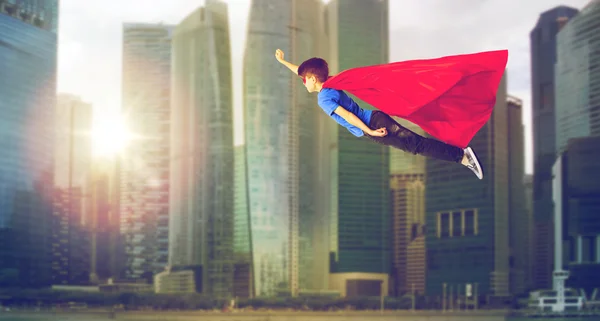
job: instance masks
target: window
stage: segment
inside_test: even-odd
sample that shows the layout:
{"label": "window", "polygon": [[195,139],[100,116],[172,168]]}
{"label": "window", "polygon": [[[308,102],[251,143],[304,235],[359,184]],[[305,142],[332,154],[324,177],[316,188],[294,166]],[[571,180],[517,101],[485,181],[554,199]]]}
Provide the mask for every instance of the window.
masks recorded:
{"label": "window", "polygon": [[476,234],[475,229],[475,215],[474,210],[466,210],[464,214],[464,218],[465,222],[464,227],[464,235],[467,236],[474,235]]}
{"label": "window", "polygon": [[457,237],[462,235],[462,214],[460,211],[456,211],[452,213],[452,235],[453,237]]}
{"label": "window", "polygon": [[441,232],[439,233],[441,238],[449,237],[450,227],[450,217],[449,213],[441,213],[440,216],[441,216],[440,221],[441,221],[440,226]]}
{"label": "window", "polygon": [[595,260],[595,253],[596,249],[595,242],[595,237],[591,236],[582,236],[582,262],[594,262]]}
{"label": "window", "polygon": [[540,109],[543,109],[552,108],[554,95],[553,84],[551,83],[544,83],[546,84],[541,84],[540,93]]}

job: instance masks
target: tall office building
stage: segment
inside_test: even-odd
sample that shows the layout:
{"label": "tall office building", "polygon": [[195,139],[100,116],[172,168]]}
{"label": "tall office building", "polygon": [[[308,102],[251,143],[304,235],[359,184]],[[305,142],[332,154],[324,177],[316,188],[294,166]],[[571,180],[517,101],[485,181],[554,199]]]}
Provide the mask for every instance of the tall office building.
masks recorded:
{"label": "tall office building", "polygon": [[120,229],[118,189],[119,188],[117,172],[117,161],[113,159],[106,159],[94,162],[90,171],[86,178],[86,183],[83,190],[84,198],[84,212],[86,216],[85,225],[89,235],[89,278],[91,283],[104,283],[110,278],[119,278],[120,247],[119,243]]}
{"label": "tall office building", "polygon": [[91,167],[92,151],[92,141],[91,136],[92,126],[93,110],[91,104],[82,101],[79,97],[68,94],[58,94],[57,99],[55,121],[56,141],[54,145],[54,155],[55,159],[54,174],[54,180],[56,188],[70,188],[76,186],[82,187]]}
{"label": "tall office building", "polygon": [[[414,291],[422,294],[425,290],[425,235],[425,158],[420,155],[415,155],[390,147],[390,179],[392,222],[392,264],[393,294],[399,296]],[[400,124],[418,134],[424,135],[423,129],[405,120],[397,119]]]}
{"label": "tall office building", "polygon": [[508,122],[507,133],[508,137],[509,199],[509,225],[510,259],[510,293],[517,295],[525,293],[530,287],[531,278],[529,274],[530,268],[531,239],[530,234],[531,214],[527,209],[524,180],[525,174],[525,165],[524,126],[522,120],[522,100],[513,96],[508,96],[507,101]]}
{"label": "tall office building", "polygon": [[325,214],[318,212],[316,207],[319,169],[319,150],[322,146],[319,122],[321,112],[317,107],[316,96],[308,94],[300,79],[283,66],[273,62],[274,49],[280,48],[284,51],[286,60],[297,63],[314,56],[322,56],[324,48],[322,26],[322,2],[318,0],[301,1],[295,0],[255,0],[251,2],[244,65],[244,112],[246,153],[248,169],[249,212],[251,217],[251,229],[254,283],[256,295],[273,295],[280,291],[295,294],[302,288],[312,288],[322,286],[325,280],[325,269],[319,270],[318,266],[323,262],[325,254],[322,244],[314,241],[323,225],[318,223],[319,217]]}
{"label": "tall office building", "polygon": [[[330,289],[337,290],[346,296],[378,294],[383,281],[383,288],[388,289],[388,277],[391,265],[391,240],[389,196],[389,148],[364,139],[359,139],[337,124],[332,119],[327,119],[330,130],[330,190],[327,194],[330,198]],[[327,3],[326,20],[326,32],[330,46],[329,65],[331,74],[335,74],[344,70],[356,67],[379,64],[388,62],[388,6],[388,0],[334,0]],[[357,102],[362,108],[374,109],[357,98]]]}
{"label": "tall office building", "polygon": [[557,53],[555,78],[556,98],[556,151],[557,155],[565,151],[569,139],[592,136],[600,136],[600,67],[600,23],[600,1],[591,1],[577,16],[573,17],[557,36]]}
{"label": "tall office building", "polygon": [[561,156],[556,163],[554,194],[554,203],[561,208],[563,219],[563,244],[565,268],[570,272],[567,285],[590,293],[600,286],[595,276],[600,272],[600,228],[597,215],[600,208],[600,185],[594,174],[598,169],[600,138],[600,26],[600,1],[590,1],[557,35],[557,58],[555,78],[556,98],[556,153]]}
{"label": "tall office building", "polygon": [[58,0],[41,1],[20,0],[16,1],[3,1],[0,5],[0,79],[0,165],[0,287],[11,285],[32,286],[44,286],[51,284],[51,232],[53,173],[54,112],[56,99],[57,48]]}
{"label": "tall office building", "polygon": [[555,159],[555,134],[555,107],[554,78],[557,49],[556,36],[559,31],[567,22],[571,18],[577,14],[577,9],[561,6],[547,11],[541,14],[536,25],[530,34],[532,93],[532,108],[534,176],[533,181],[534,243],[534,268],[534,288],[547,288],[551,287],[553,239],[552,218],[553,209],[552,200],[552,165]]}
{"label": "tall office building", "polygon": [[173,37],[171,124],[170,225],[169,266],[201,266],[202,292],[218,297],[231,297],[233,293],[234,177],[232,78],[227,4],[218,0],[208,0],[205,6],[198,9],[185,18],[174,30]]}
{"label": "tall office building", "polygon": [[477,180],[467,168],[455,163],[446,162],[430,158],[426,158],[426,173],[427,177],[426,192],[426,242],[427,260],[426,291],[427,295],[442,295],[445,288],[446,293],[456,293],[457,289],[463,293],[469,283],[481,295],[505,296],[509,294],[510,224],[509,220],[511,188],[511,160],[509,148],[509,115],[507,105],[506,74],[499,85],[493,114],[487,124],[475,135],[470,144],[477,156],[484,171],[484,180]]}
{"label": "tall office building", "polygon": [[91,168],[92,148],[91,132],[92,128],[92,106],[74,95],[66,94],[60,94],[57,98],[57,103],[55,117],[55,129],[56,135],[54,149],[54,181],[55,185],[54,204],[54,211],[52,229],[53,258],[52,262],[53,278],[53,284],[82,284],[89,281],[90,272],[89,259],[89,235],[85,224],[89,214],[86,210],[84,203],[87,180]]}
{"label": "tall office building", "polygon": [[600,183],[592,173],[598,172],[600,168],[598,161],[600,157],[600,136],[574,138],[569,141],[564,151],[557,160],[555,164],[553,195],[554,203],[561,212],[562,218],[563,269],[569,271],[569,276],[565,283],[567,287],[584,290],[589,298],[600,286],[600,280],[597,276],[600,272],[600,223],[597,214],[600,209]]}
{"label": "tall office building", "polygon": [[125,247],[124,278],[131,279],[143,278],[151,282],[153,273],[163,270],[168,261],[169,189],[169,169],[171,58],[171,36],[173,27],[161,24],[124,23],[123,28],[123,68],[122,72],[123,112],[126,116],[128,128],[139,138],[131,143],[123,155],[121,165],[121,230]]}
{"label": "tall office building", "polygon": [[527,214],[528,220],[528,236],[529,265],[526,274],[529,281],[527,283],[528,288],[535,289],[534,278],[534,269],[535,265],[534,258],[534,246],[535,242],[533,208],[533,174],[525,174],[523,181],[524,187],[525,206]]}
{"label": "tall office building", "polygon": [[252,261],[250,225],[250,218],[248,208],[248,193],[246,179],[247,175],[246,168],[245,145],[234,146],[234,239],[234,257],[235,261],[234,270],[234,296],[247,298],[252,296],[254,292],[253,286],[252,269],[251,270]]}

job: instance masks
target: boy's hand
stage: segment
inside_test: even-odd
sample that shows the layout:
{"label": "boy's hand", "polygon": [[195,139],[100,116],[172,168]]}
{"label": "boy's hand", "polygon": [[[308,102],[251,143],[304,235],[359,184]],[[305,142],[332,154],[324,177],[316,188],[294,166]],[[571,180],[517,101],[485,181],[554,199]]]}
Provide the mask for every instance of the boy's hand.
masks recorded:
{"label": "boy's hand", "polygon": [[387,135],[387,130],[385,127],[374,130],[373,130],[367,134],[371,135],[369,136],[378,137],[383,137]]}
{"label": "boy's hand", "polygon": [[282,50],[278,49],[277,49],[275,53],[275,55],[276,59],[280,62],[284,61],[284,52]]}

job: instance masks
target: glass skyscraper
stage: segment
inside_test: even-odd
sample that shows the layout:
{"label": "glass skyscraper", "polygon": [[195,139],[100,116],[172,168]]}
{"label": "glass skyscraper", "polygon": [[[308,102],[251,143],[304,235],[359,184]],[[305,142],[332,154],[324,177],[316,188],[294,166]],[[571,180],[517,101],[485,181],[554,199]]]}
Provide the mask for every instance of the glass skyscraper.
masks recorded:
{"label": "glass skyscraper", "polygon": [[509,171],[508,175],[509,193],[509,243],[511,263],[510,266],[510,293],[514,295],[524,294],[531,286],[530,264],[531,246],[531,237],[530,233],[531,215],[527,208],[525,193],[525,164],[524,155],[525,151],[524,142],[524,128],[522,120],[522,100],[513,96],[508,96],[507,100],[508,124],[508,157]]}
{"label": "glass skyscraper", "polygon": [[129,128],[137,137],[128,147],[123,156],[120,164],[121,176],[121,228],[125,250],[125,278],[151,280],[152,274],[163,270],[168,263],[169,221],[169,168],[171,61],[171,41],[173,26],[160,24],[126,23],[123,26],[123,61],[122,72],[123,110]]}
{"label": "glass skyscraper", "polygon": [[570,139],[590,136],[600,136],[600,2],[592,1],[582,9],[578,15],[571,19],[567,25],[560,31],[557,37],[557,60],[555,74],[556,102],[556,153],[560,154],[565,150]]}
{"label": "glass skyscraper", "polygon": [[56,99],[57,47],[58,0],[42,1],[4,1],[0,8],[0,115],[0,203],[0,287],[12,285],[33,286],[49,285],[51,281],[51,232],[53,173],[54,112]]}
{"label": "glass skyscraper", "polygon": [[[421,155],[414,155],[395,148],[390,148],[390,186],[391,194],[390,203],[392,214],[391,222],[392,226],[392,271],[391,275],[394,280],[394,295],[400,296],[413,290],[417,293],[424,293],[426,268],[425,262],[425,157]],[[419,126],[402,119],[396,119],[401,125],[420,135],[424,136],[424,132]]]}
{"label": "glass skyscraper", "polygon": [[[340,290],[347,287],[342,284],[362,281],[346,279],[356,277],[354,273],[362,273],[361,280],[367,274],[378,279],[367,281],[370,285],[379,286],[379,281],[384,280],[384,287],[387,287],[387,276],[391,269],[391,222],[389,178],[389,147],[371,142],[365,137],[357,138],[330,119],[326,119],[330,132],[329,157],[331,178],[329,184],[330,189],[327,195],[330,199],[330,230],[329,234],[330,266],[330,288]],[[387,0],[333,0],[327,4],[326,21],[326,33],[329,43],[329,67],[332,75],[347,69],[389,62],[388,11],[389,5]],[[353,97],[362,108],[369,109],[373,108],[355,97]],[[370,291],[380,291],[372,287]],[[347,292],[342,294],[353,295]]]}
{"label": "glass skyscraper", "polygon": [[481,295],[505,296],[510,294],[510,241],[511,177],[512,168],[520,165],[511,163],[510,138],[508,134],[511,118],[507,105],[506,74],[499,85],[493,113],[490,119],[474,137],[469,145],[476,153],[485,173],[484,180],[477,180],[467,168],[455,163],[426,158],[426,174],[427,180],[425,186],[426,212],[426,295],[442,295],[445,287],[446,294],[456,293],[457,288],[463,291],[469,283]]}
{"label": "glass skyscraper", "polygon": [[67,94],[59,94],[57,98],[57,105],[55,118],[56,138],[54,146],[54,181],[55,189],[54,200],[52,265],[53,273],[53,284],[83,284],[88,282],[90,278],[89,251],[90,247],[89,230],[83,226],[89,226],[91,212],[85,204],[84,194],[89,189],[87,180],[91,169],[92,147],[91,133],[92,127],[92,106],[84,102],[78,97]]}
{"label": "glass skyscraper", "polygon": [[532,116],[534,159],[533,194],[534,228],[534,256],[533,275],[535,288],[547,288],[551,286],[553,241],[552,236],[551,221],[553,213],[552,196],[552,167],[555,160],[555,116],[554,67],[557,52],[556,35],[569,19],[577,14],[577,10],[569,7],[559,6],[541,14],[536,25],[530,34],[531,61],[532,97]]}
{"label": "glass skyscraper", "polygon": [[172,45],[172,80],[170,169],[170,229],[169,264],[177,266],[202,266],[202,292],[218,297],[229,297],[233,296],[234,171],[232,80],[227,4],[218,0],[208,0],[205,7],[199,8],[183,20],[174,30]]}
{"label": "glass skyscraper", "polygon": [[320,23],[322,15],[322,4],[320,0],[301,1],[289,0],[255,0],[251,3],[244,63],[244,111],[246,154],[248,167],[249,211],[251,218],[251,238],[256,295],[273,295],[279,292],[297,293],[299,288],[313,288],[315,262],[322,260],[314,255],[323,246],[314,242],[315,221],[317,216],[316,203],[318,151],[320,135],[318,131],[319,112],[315,95],[308,94],[300,79],[274,60],[274,51],[278,48],[285,52],[286,60],[299,64],[304,60],[321,54],[322,27]]}

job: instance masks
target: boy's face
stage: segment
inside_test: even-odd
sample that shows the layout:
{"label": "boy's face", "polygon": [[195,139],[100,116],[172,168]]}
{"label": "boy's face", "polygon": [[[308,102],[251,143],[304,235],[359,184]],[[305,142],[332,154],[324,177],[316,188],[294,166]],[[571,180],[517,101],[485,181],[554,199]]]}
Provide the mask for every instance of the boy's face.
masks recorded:
{"label": "boy's face", "polygon": [[309,74],[304,77],[302,77],[303,82],[308,92],[311,93],[317,91],[317,85],[316,87],[317,81],[317,80],[315,76]]}

